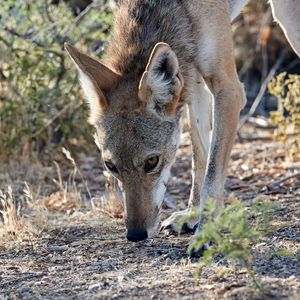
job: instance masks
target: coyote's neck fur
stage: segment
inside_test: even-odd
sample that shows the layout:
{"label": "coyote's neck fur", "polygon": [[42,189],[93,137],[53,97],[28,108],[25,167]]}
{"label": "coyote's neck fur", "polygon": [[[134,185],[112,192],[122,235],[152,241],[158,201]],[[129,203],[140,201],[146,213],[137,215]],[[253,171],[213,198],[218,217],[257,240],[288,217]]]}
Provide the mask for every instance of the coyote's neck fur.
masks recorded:
{"label": "coyote's neck fur", "polygon": [[[178,6],[177,0],[147,0],[143,1],[135,0],[123,0],[115,17],[113,36],[108,47],[107,53],[105,56],[105,62],[117,72],[128,78],[140,78],[146,67],[150,54],[156,43],[161,42],[169,44],[176,54],[184,75],[185,62],[193,60],[194,48],[194,44],[192,34],[192,24],[189,19],[189,15],[187,10],[182,10],[185,1],[180,1],[181,5]],[[174,23],[174,14],[177,19]]]}

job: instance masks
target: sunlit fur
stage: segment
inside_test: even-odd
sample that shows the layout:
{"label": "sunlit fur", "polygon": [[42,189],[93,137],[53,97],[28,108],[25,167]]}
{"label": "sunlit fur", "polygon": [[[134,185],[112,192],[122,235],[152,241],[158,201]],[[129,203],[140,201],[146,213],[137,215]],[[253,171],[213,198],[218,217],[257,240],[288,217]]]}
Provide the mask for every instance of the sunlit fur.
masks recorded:
{"label": "sunlit fur", "polygon": [[[233,45],[230,23],[246,3],[246,0],[184,0],[180,1],[168,0],[121,0],[115,16],[113,33],[107,48],[103,64],[80,52],[70,45],[66,45],[67,51],[80,72],[81,83],[90,107],[90,120],[96,130],[95,140],[102,153],[103,160],[114,164],[118,172],[113,174],[122,184],[125,194],[126,223],[128,230],[147,231],[149,236],[155,233],[158,223],[160,210],[169,174],[169,170],[175,159],[176,150],[178,146],[179,122],[183,106],[188,103],[192,130],[193,154],[193,184],[190,200],[190,207],[197,205],[203,208],[208,198],[213,197],[216,201],[217,210],[224,205],[223,198],[223,191],[227,165],[234,140],[240,111],[245,103],[245,95],[243,87],[238,78],[233,53]],[[296,0],[271,0],[272,11],[281,26],[285,27],[285,33],[295,50],[300,54],[300,6]],[[149,173],[144,170],[145,160],[154,155],[159,157],[159,162],[156,168]]]}

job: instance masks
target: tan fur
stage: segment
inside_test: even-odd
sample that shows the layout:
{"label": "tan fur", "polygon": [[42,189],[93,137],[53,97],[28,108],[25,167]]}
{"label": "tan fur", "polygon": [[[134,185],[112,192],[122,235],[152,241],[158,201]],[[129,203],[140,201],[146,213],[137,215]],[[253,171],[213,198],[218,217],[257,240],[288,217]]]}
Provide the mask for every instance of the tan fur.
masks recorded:
{"label": "tan fur", "polygon": [[[107,106],[107,101],[103,93],[115,89],[121,77],[103,64],[95,60],[89,56],[80,52],[75,48],[66,43],[65,48],[68,53],[73,60],[75,64],[78,68],[82,81],[89,80],[85,77],[88,77],[92,84],[93,85],[86,87],[91,89],[92,91],[86,92],[88,100],[91,106],[91,111],[90,120],[92,124],[96,124],[95,123],[102,113],[105,113]],[[83,83],[82,85],[85,89],[86,86]]]}
{"label": "tan fur", "polygon": [[[95,140],[101,151],[106,166],[119,181],[125,192],[125,205],[128,239],[135,241],[141,240],[154,233],[158,225],[159,215],[171,166],[174,162],[179,140],[179,121],[183,105],[187,104],[189,108],[193,147],[193,185],[188,208],[196,205],[203,209],[208,198],[215,198],[217,205],[217,210],[223,206],[223,189],[227,165],[234,140],[240,111],[246,101],[243,87],[238,78],[233,53],[233,43],[231,35],[231,21],[248,1],[242,0],[184,0],[180,1],[168,0],[122,0],[115,17],[114,31],[103,64],[67,45],[66,49],[83,77],[82,86],[90,104],[92,122],[96,129]],[[292,24],[299,24],[299,10],[295,9],[291,22],[277,12],[280,1],[272,0],[273,11],[282,24],[292,29]],[[158,157],[158,165],[149,170],[147,159]],[[299,51],[298,37],[291,34],[290,40]],[[173,225],[180,213],[165,223],[166,226]],[[297,0],[288,0],[294,7]],[[208,133],[212,129],[211,137]]]}
{"label": "tan fur", "polygon": [[296,53],[300,56],[300,0],[273,0],[270,1],[272,9],[273,15],[276,21],[278,21],[291,45]]}

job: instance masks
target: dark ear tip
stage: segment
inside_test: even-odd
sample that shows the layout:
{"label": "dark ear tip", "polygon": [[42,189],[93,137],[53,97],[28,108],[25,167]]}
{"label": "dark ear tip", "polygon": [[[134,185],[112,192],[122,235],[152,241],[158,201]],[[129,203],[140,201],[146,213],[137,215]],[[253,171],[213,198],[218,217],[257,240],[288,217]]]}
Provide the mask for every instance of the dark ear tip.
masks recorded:
{"label": "dark ear tip", "polygon": [[68,50],[66,49],[71,45],[67,42],[64,42],[64,49]]}
{"label": "dark ear tip", "polygon": [[75,49],[72,45],[67,42],[64,42],[64,49],[68,52],[72,52],[72,49],[74,52]]}

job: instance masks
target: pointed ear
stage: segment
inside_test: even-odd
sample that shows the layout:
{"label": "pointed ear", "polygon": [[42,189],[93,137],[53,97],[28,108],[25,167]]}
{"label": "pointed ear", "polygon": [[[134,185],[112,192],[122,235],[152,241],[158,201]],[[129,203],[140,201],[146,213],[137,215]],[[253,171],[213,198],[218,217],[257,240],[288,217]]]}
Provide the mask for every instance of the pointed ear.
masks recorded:
{"label": "pointed ear", "polygon": [[80,79],[81,85],[90,107],[90,116],[89,120],[91,124],[95,125],[100,116],[107,110],[108,103],[105,97],[105,92],[115,89],[119,81],[120,76],[110,69],[103,64],[87,55],[79,51],[74,47],[69,44],[65,43],[64,45],[65,49],[70,57],[77,68],[79,72]]}
{"label": "pointed ear", "polygon": [[167,43],[159,43],[155,45],[150,56],[148,63],[140,81],[139,88],[139,98],[143,101],[147,103],[148,108],[156,111],[156,113],[167,115],[175,114],[177,106],[184,83],[183,78],[180,72],[178,60],[175,54]]}

